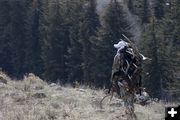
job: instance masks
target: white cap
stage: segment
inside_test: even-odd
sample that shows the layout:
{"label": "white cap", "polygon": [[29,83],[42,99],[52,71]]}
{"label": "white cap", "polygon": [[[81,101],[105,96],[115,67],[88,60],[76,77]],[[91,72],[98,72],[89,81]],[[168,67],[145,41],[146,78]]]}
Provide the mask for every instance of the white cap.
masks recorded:
{"label": "white cap", "polygon": [[121,39],[121,40],[118,44],[114,44],[114,47],[119,50],[123,49],[125,46],[128,46],[128,43],[124,41]]}

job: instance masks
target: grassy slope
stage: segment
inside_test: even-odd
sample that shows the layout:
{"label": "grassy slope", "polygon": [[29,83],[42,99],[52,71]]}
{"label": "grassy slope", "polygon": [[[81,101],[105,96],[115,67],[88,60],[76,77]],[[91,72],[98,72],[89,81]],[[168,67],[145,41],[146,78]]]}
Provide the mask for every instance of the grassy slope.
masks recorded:
{"label": "grassy slope", "polygon": [[[122,103],[120,99],[114,98],[112,100],[110,104],[107,98],[103,103],[103,108],[100,109],[99,102],[105,95],[102,90],[94,90],[86,88],[80,88],[62,87],[55,84],[49,85],[34,75],[29,75],[31,76],[26,77],[21,81],[12,81],[7,77],[9,83],[5,84],[0,83],[0,120],[124,120],[125,118],[124,113],[124,109],[121,103]],[[160,103],[152,103],[151,105],[145,106],[135,105],[136,114],[140,120],[159,120],[163,119],[164,115],[164,104]],[[42,96],[34,95],[37,93],[43,93],[47,96],[40,95]],[[43,98],[37,98],[41,96]]]}

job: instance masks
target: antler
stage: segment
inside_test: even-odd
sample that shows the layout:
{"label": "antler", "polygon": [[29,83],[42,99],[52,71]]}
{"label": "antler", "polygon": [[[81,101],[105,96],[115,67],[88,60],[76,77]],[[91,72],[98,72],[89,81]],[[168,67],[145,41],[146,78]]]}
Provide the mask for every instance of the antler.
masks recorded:
{"label": "antler", "polygon": [[135,51],[135,53],[141,57],[143,61],[144,60],[153,60],[150,58],[146,57],[140,53],[138,49],[130,39],[123,34],[122,35],[127,41]]}
{"label": "antler", "polygon": [[136,54],[140,55],[140,54],[137,48],[131,40],[123,34],[122,35],[127,41],[135,51],[136,53]]}

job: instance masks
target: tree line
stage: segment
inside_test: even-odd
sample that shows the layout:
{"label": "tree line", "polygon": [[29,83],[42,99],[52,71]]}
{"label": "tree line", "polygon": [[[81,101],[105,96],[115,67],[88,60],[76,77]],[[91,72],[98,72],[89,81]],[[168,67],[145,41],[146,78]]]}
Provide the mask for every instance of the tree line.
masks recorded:
{"label": "tree line", "polygon": [[[50,82],[57,82],[62,84],[78,82],[86,85],[99,87],[108,86],[110,79],[112,63],[116,50],[113,46],[113,44],[117,43],[124,33],[128,38],[134,38],[131,29],[131,24],[126,17],[126,11],[124,11],[122,4],[116,0],[111,0],[105,9],[105,13],[102,18],[98,15],[96,0],[23,0],[19,1],[7,0],[2,0],[0,3],[0,68],[11,76],[17,78],[22,78],[25,73],[33,73]],[[145,63],[144,70],[150,72],[148,76],[144,76],[144,83],[153,96],[160,97],[162,89],[173,89],[177,90],[180,85],[178,76],[179,64],[179,53],[178,49],[179,39],[179,15],[180,8],[178,0],[174,0],[168,5],[162,0],[155,2],[153,6],[149,5],[149,0],[139,0],[135,1],[131,0],[127,0],[127,7],[132,14],[139,17],[141,24],[142,32],[142,36],[138,45],[143,54],[152,58],[152,61]]]}

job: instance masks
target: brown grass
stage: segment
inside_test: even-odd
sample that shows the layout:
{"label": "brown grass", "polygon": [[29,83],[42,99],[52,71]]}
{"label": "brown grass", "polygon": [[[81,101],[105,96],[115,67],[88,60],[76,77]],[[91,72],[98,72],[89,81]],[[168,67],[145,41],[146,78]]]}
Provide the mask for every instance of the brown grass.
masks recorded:
{"label": "brown grass", "polygon": [[[63,87],[55,84],[49,85],[45,82],[44,82],[38,77],[32,74],[25,76],[23,80],[19,81],[15,81],[8,79],[7,84],[0,84],[0,120],[125,120],[124,108],[123,108],[121,100],[117,98],[113,98],[110,104],[108,98],[103,101],[103,108],[100,108],[99,102],[105,95],[102,90],[94,90],[87,88],[83,87],[77,88],[67,87]],[[164,110],[165,104],[161,103],[153,103],[147,106],[135,105],[135,112],[139,120],[160,120],[164,119]],[[38,95],[42,95],[44,97],[38,97]]]}

